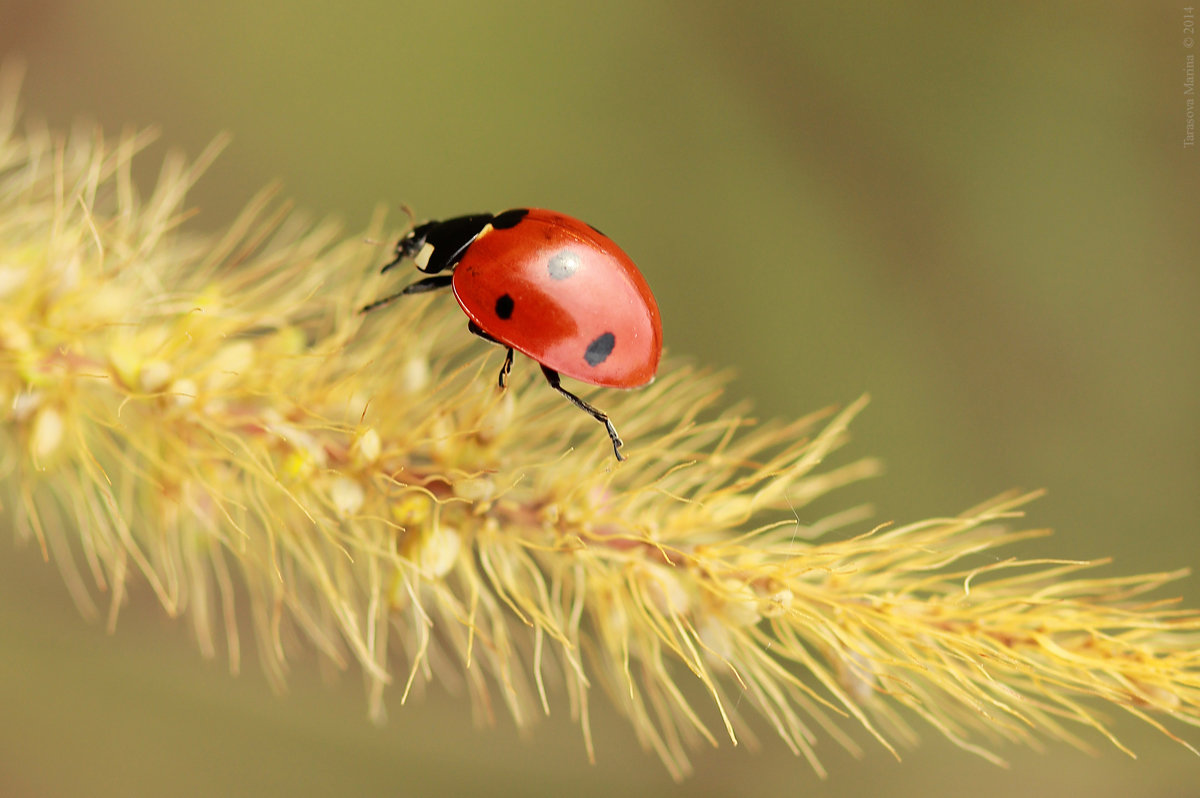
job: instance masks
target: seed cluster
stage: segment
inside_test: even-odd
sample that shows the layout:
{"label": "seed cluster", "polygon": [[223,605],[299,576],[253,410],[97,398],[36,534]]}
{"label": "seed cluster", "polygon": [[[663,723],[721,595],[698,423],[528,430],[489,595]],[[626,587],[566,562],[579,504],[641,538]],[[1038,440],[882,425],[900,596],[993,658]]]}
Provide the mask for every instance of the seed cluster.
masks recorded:
{"label": "seed cluster", "polygon": [[[58,560],[72,594],[86,613],[105,595],[112,625],[133,581],[147,583],[170,613],[189,619],[203,652],[241,663],[234,597],[246,596],[262,665],[281,683],[288,651],[308,645],[342,668],[356,663],[370,685],[374,712],[434,678],[463,680],[481,708],[500,700],[520,723],[561,702],[559,683],[591,746],[587,706],[603,684],[642,742],[682,777],[694,742],[717,739],[683,684],[700,684],[733,741],[763,721],[820,770],[812,745],[823,731],[854,750],[853,725],[889,748],[912,740],[918,719],[973,752],[996,758],[970,740],[973,732],[1032,745],[1039,736],[1078,742],[1079,727],[1112,737],[1094,706],[1114,705],[1150,722],[1200,723],[1199,621],[1196,614],[1144,596],[1180,574],[1104,577],[1083,574],[1093,563],[998,559],[994,550],[1040,533],[1006,531],[1028,496],[1006,496],[960,515],[871,530],[858,508],[824,518],[810,513],[812,500],[878,472],[875,461],[838,458],[848,425],[863,403],[791,422],[753,426],[741,406],[720,410],[720,379],[670,360],[647,389],[605,397],[634,444],[624,465],[595,441],[591,422],[525,373],[497,392],[495,352],[479,357],[455,307],[416,297],[401,311],[363,316],[355,311],[380,292],[377,251],[326,226],[310,228],[260,195],[226,233],[204,237],[183,231],[185,192],[213,153],[190,165],[173,157],[147,198],[134,191],[129,165],[147,137],[19,135],[12,100],[0,104],[0,502],[18,533]],[[367,235],[389,238],[377,221]]]}

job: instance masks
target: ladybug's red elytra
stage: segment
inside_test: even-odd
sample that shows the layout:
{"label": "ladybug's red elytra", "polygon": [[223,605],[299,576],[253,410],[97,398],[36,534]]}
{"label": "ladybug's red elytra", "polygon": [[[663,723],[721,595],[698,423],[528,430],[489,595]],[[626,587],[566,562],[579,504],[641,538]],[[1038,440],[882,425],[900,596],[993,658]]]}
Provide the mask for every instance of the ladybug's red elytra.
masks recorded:
{"label": "ladybug's red elytra", "polygon": [[366,313],[401,296],[450,287],[468,318],[469,331],[508,350],[498,380],[504,389],[516,349],[539,363],[550,386],[605,426],[619,461],[622,441],[608,416],[561,386],[560,373],[592,385],[623,388],[641,387],[654,379],[661,355],[662,337],[658,306],[645,280],[630,258],[598,229],[563,214],[543,209],[515,209],[496,214],[473,214],[418,225],[397,242],[394,259],[381,269],[385,272],[409,257],[426,277],[361,309]]}

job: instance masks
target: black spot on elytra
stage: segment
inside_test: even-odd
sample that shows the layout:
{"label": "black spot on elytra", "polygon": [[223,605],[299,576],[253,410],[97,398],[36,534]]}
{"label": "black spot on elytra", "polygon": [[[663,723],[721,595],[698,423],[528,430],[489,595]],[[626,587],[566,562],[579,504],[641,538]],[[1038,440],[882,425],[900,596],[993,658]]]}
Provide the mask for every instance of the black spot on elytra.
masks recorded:
{"label": "black spot on elytra", "polygon": [[503,294],[496,300],[495,307],[496,315],[502,320],[508,320],[512,315],[514,308],[514,301],[511,296],[507,294]]}
{"label": "black spot on elytra", "polygon": [[500,213],[492,218],[491,224],[494,229],[508,229],[514,227],[529,213],[528,209],[513,209]]}
{"label": "black spot on elytra", "polygon": [[581,264],[581,260],[577,254],[569,250],[563,250],[552,256],[547,263],[547,269],[550,277],[555,280],[564,280],[569,278],[577,272]]}
{"label": "black spot on elytra", "polygon": [[584,357],[588,365],[594,367],[599,365],[605,361],[613,351],[615,344],[615,335],[611,332],[605,332],[589,343],[585,352]]}

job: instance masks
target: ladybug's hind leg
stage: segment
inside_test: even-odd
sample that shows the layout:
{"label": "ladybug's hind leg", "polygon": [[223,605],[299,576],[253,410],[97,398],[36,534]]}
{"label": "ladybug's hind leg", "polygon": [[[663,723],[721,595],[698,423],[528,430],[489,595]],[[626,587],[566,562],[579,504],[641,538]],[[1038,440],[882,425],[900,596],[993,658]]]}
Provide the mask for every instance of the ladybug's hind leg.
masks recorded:
{"label": "ladybug's hind leg", "polygon": [[619,462],[625,460],[619,450],[623,443],[609,417],[604,413],[561,386],[560,375],[555,371],[543,365],[542,370],[545,377],[551,387],[561,394],[577,407],[590,415],[605,426],[613,445],[614,454]]}

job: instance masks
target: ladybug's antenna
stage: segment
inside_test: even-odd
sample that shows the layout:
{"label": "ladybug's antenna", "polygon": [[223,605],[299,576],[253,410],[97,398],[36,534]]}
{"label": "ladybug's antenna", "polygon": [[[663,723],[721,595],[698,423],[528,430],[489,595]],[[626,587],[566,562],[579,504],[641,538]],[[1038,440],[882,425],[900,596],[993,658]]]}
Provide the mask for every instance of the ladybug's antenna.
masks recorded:
{"label": "ladybug's antenna", "polygon": [[[406,203],[401,204],[400,208],[408,218],[408,225],[410,228],[414,225],[415,219],[415,215],[410,206]],[[364,243],[374,246],[384,245],[387,242],[368,237],[363,239]]]}

